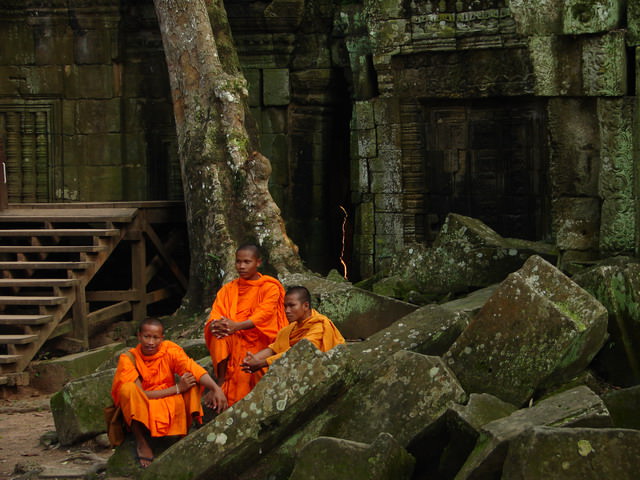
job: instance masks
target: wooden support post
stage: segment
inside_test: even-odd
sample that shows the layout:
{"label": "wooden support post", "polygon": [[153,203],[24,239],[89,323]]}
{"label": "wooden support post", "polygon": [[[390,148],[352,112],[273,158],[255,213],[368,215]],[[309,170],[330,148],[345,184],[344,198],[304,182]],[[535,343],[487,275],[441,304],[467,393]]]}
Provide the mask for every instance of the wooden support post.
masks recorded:
{"label": "wooden support post", "polygon": [[89,341],[88,312],[85,293],[85,288],[81,281],[75,285],[75,301],[72,307],[72,337],[78,341],[82,345],[85,350],[89,348]]}
{"label": "wooden support post", "polygon": [[[142,234],[139,239],[132,241],[131,245],[132,271],[132,290],[136,292],[136,298],[134,302],[132,311],[133,319],[136,324],[140,324],[146,317],[147,300],[146,297],[146,250],[145,239]],[[140,221],[140,215],[143,213],[139,211],[136,223]]]}

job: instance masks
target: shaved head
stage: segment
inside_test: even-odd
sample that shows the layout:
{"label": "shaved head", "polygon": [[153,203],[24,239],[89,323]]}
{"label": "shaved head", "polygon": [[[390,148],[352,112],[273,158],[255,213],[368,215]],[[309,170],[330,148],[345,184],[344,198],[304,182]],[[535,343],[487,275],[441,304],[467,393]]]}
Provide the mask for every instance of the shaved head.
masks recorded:
{"label": "shaved head", "polygon": [[292,286],[287,289],[286,295],[296,295],[298,300],[302,303],[308,303],[311,308],[311,296],[309,291],[306,287],[302,286]]}
{"label": "shaved head", "polygon": [[258,246],[254,244],[244,244],[240,246],[236,249],[236,254],[241,251],[247,251],[251,252],[253,256],[257,259],[261,259],[261,255],[260,250]]}
{"label": "shaved head", "polygon": [[158,319],[149,317],[142,321],[138,329],[138,332],[142,332],[143,327],[146,325],[155,326],[159,327],[163,330],[164,330],[164,326],[163,325]]}

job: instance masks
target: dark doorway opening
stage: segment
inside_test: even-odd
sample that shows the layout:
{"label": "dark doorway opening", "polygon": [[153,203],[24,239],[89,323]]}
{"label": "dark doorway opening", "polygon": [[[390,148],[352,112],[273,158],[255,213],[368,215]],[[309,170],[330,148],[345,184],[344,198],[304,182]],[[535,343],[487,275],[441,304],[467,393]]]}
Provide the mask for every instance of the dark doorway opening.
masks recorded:
{"label": "dark doorway opening", "polygon": [[432,235],[440,228],[448,213],[452,212],[480,219],[503,236],[534,240],[545,239],[550,233],[550,220],[547,191],[548,151],[546,128],[545,102],[539,99],[523,98],[503,98],[497,99],[424,103],[424,140],[425,144],[424,173],[426,192],[424,199],[424,221]]}

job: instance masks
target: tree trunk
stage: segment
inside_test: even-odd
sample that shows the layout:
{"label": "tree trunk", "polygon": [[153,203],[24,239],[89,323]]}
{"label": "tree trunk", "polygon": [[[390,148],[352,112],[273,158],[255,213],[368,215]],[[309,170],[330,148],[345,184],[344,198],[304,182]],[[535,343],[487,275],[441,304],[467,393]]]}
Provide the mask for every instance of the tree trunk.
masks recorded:
{"label": "tree trunk", "polygon": [[234,252],[239,243],[253,242],[259,244],[266,255],[265,260],[277,274],[304,270],[296,247],[287,235],[279,210],[268,190],[268,181],[271,171],[270,161],[256,150],[257,136],[247,125],[253,125],[247,103],[247,88],[233,44],[222,0],[159,0],[154,0],[160,27],[169,75],[175,119],[187,217],[191,256],[189,288],[183,300],[182,308],[185,313],[199,311],[211,301],[213,291],[235,275]]}

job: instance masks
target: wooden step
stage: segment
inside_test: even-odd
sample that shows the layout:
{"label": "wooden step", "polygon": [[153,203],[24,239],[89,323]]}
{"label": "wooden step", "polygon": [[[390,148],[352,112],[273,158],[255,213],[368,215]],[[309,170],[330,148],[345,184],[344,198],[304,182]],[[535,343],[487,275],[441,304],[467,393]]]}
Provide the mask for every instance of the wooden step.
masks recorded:
{"label": "wooden step", "polygon": [[0,236],[7,237],[43,237],[47,236],[70,237],[110,236],[116,236],[120,233],[118,229],[13,229],[9,230],[0,230]]}
{"label": "wooden step", "polygon": [[0,287],[69,287],[78,283],[78,279],[65,279],[57,278],[53,279],[27,278],[0,278]]}
{"label": "wooden step", "polygon": [[0,344],[25,344],[32,343],[38,339],[38,335],[28,334],[19,335],[15,334],[13,335],[0,335]]}
{"label": "wooden step", "polygon": [[132,221],[136,214],[137,208],[61,208],[39,209],[17,208],[10,208],[3,211],[0,215],[0,222],[41,222],[54,223],[58,222],[71,223],[119,222],[124,223]]}
{"label": "wooden step", "polygon": [[21,357],[21,355],[0,355],[0,364],[9,364],[16,363]]}
{"label": "wooden step", "polygon": [[0,325],[18,325],[22,326],[29,325],[41,325],[49,322],[54,319],[52,315],[23,315],[0,314]]}
{"label": "wooden step", "polygon": [[0,270],[42,270],[46,269],[55,270],[53,269],[62,270],[79,270],[88,268],[93,263],[86,261],[63,261],[59,262],[37,261],[10,261],[4,262],[0,261]]}
{"label": "wooden step", "polygon": [[64,246],[58,245],[52,246],[48,245],[40,246],[23,246],[18,245],[14,246],[0,246],[0,253],[49,253],[64,252],[68,253],[91,252],[98,252],[107,250],[108,246],[98,245],[77,245]]}
{"label": "wooden step", "polygon": [[60,305],[66,303],[66,297],[52,296],[0,296],[0,305]]}

